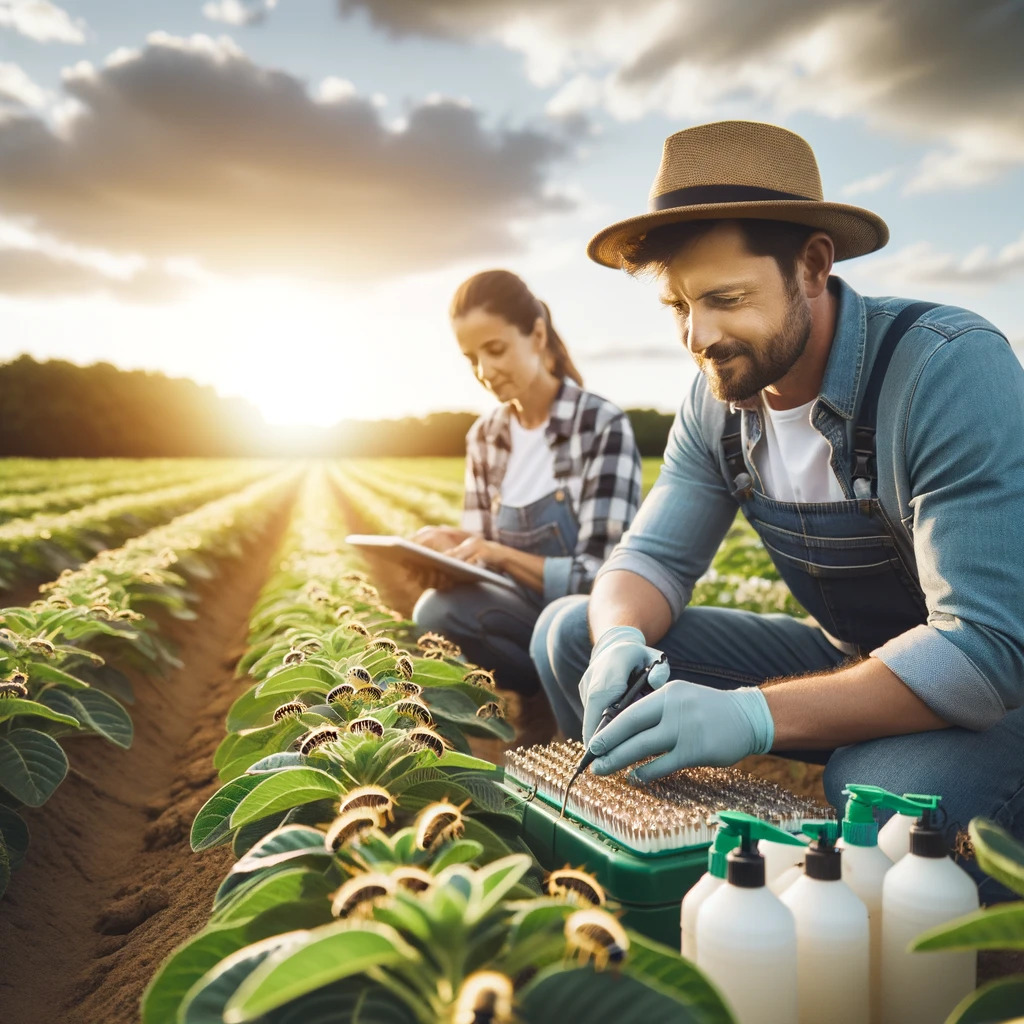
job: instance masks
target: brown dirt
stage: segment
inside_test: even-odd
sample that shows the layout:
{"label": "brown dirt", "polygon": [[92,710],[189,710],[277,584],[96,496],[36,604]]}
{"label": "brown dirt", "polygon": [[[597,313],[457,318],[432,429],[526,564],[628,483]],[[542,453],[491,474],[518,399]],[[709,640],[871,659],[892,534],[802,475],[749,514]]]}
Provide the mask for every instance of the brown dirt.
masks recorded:
{"label": "brown dirt", "polygon": [[72,770],[46,806],[26,813],[32,835],[29,853],[0,907],[0,1018],[6,1024],[134,1024],[139,1018],[139,998],[163,958],[206,923],[214,892],[234,861],[228,848],[193,855],[187,839],[194,814],[218,786],[211,757],[224,732],[224,715],[240,691],[232,669],[244,650],[248,618],[287,520],[283,510],[242,558],[225,562],[217,579],[199,586],[199,617],[195,622],[168,621],[161,634],[175,641],[184,667],[163,678],[133,673],[135,741],[127,752],[91,736],[66,741]]}

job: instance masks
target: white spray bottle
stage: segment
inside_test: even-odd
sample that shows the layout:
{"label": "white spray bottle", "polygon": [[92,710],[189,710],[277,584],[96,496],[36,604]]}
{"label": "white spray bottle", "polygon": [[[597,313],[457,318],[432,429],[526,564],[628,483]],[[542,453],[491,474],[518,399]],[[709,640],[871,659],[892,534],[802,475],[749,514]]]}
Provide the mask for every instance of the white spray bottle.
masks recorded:
{"label": "white spray bottle", "polygon": [[[878,845],[894,864],[904,857],[909,849],[909,839],[910,831],[914,826],[920,814],[920,809],[907,809],[896,812],[880,830],[878,838]],[[928,801],[929,795],[905,793],[902,797],[911,802],[919,798]]]}
{"label": "white spray bottle", "polygon": [[824,1015],[830,1024],[869,1024],[870,947],[868,913],[864,904],[842,879],[842,852],[834,847],[841,827],[837,821],[804,822],[802,831],[814,840],[806,851],[804,874],[787,888],[780,900],[791,910],[796,924],[797,942],[799,1024],[819,1024]]}
{"label": "white spray bottle", "polygon": [[884,879],[893,863],[878,844],[879,828],[874,815],[874,808],[881,807],[896,811],[899,818],[913,812],[919,816],[921,808],[907,799],[875,786],[851,784],[843,791],[848,797],[843,821],[841,838],[843,879],[865,904],[869,915],[871,959],[871,1023],[879,1024],[881,1017],[882,898]]}
{"label": "white spray bottle", "polygon": [[698,913],[705,900],[725,882],[727,873],[727,854],[740,844],[740,834],[725,823],[720,823],[708,853],[708,870],[689,890],[682,902],[681,909],[681,951],[683,956],[695,962],[697,958],[697,921]]}
{"label": "white spray bottle", "polygon": [[945,1020],[959,1002],[975,988],[977,960],[976,952],[908,952],[908,945],[922,933],[978,909],[979,899],[976,885],[969,875],[949,858],[944,834],[933,822],[940,798],[915,795],[911,799],[923,805],[921,817],[910,831],[909,853],[889,870],[883,884],[882,953],[882,1024],[929,1024]]}
{"label": "white spray bottle", "polygon": [[759,839],[799,845],[799,841],[785,832],[742,812],[720,811],[718,819],[741,836],[741,846],[727,854],[727,880],[704,900],[697,917],[697,964],[721,992],[737,1024],[797,1024],[797,951],[796,928],[792,913],[765,885],[765,864],[756,847]]}

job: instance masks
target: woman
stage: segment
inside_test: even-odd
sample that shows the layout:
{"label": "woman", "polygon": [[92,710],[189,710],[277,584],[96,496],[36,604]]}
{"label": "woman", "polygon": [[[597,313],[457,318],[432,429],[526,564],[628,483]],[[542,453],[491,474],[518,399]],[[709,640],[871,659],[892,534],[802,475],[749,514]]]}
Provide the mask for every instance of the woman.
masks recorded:
{"label": "woman", "polygon": [[589,591],[596,572],[628,526],[641,500],[641,463],[629,420],[617,406],[582,388],[582,380],[553,324],[548,306],[536,298],[521,279],[506,270],[492,270],[471,277],[457,289],[449,310],[454,333],[478,380],[500,401],[498,408],[477,420],[468,432],[463,528],[425,527],[412,539],[457,558],[505,573],[518,583],[515,590],[483,582],[424,591],[412,614],[419,628],[440,633],[458,644],[471,661],[494,671],[499,687],[517,692],[525,701],[524,715],[539,734],[551,719],[529,651],[530,634],[542,608],[557,597]]}

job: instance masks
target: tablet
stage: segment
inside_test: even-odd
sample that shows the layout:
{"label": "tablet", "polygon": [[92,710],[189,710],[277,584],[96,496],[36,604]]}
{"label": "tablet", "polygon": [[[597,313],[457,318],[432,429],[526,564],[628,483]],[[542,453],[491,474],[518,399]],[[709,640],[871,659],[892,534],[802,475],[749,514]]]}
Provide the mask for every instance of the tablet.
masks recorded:
{"label": "tablet", "polygon": [[346,537],[346,543],[376,554],[403,566],[416,566],[443,573],[457,583],[488,582],[512,589],[517,589],[517,584],[510,578],[493,571],[460,560],[398,536],[388,535],[369,535],[353,534]]}

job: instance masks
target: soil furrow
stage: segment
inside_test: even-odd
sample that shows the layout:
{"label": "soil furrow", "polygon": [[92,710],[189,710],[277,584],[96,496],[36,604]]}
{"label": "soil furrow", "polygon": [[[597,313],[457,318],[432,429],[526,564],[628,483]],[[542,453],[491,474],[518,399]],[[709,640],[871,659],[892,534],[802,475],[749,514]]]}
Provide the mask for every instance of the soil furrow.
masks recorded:
{"label": "soil furrow", "polygon": [[70,738],[65,745],[74,770],[45,807],[25,813],[32,833],[29,853],[0,906],[0,1016],[5,1024],[135,1024],[139,1018],[139,997],[161,961],[175,946],[206,924],[214,892],[234,860],[228,848],[193,855],[187,839],[195,812],[218,787],[211,758],[224,733],[224,715],[241,689],[232,669],[243,650],[250,613],[286,524],[288,512],[282,511],[240,559],[225,561],[216,579],[200,585],[197,621],[167,620],[161,632],[176,643],[183,666],[161,677],[130,672],[137,699],[131,709],[136,735],[131,750],[122,751],[95,737]]}

